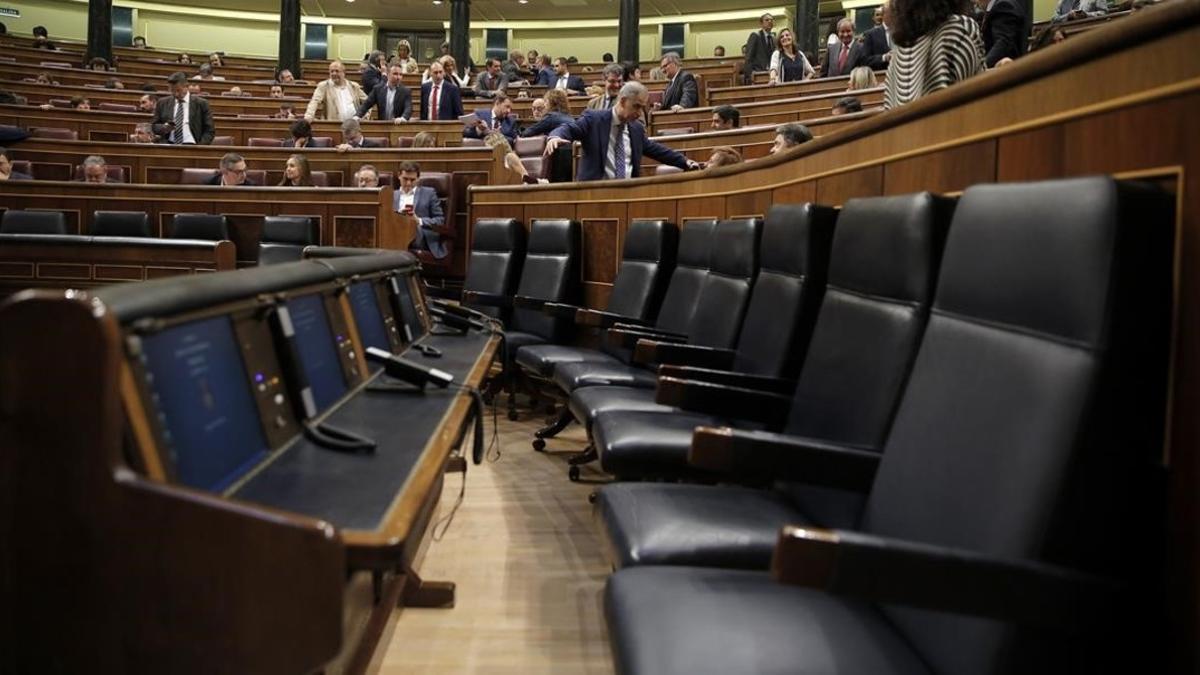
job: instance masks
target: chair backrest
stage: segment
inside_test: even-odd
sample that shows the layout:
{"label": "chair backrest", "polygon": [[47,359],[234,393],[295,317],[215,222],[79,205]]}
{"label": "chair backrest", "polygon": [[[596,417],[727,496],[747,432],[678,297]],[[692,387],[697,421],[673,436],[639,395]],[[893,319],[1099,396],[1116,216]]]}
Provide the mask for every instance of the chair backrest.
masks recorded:
{"label": "chair backrest", "polygon": [[256,170],[247,170],[245,176],[247,180],[252,182],[257,186],[266,186],[267,174],[265,170],[258,169]]}
{"label": "chair backrest", "polygon": [[120,112],[138,112],[136,104],[125,104],[105,102],[101,102],[97,105],[99,110]]}
{"label": "chair backrest", "polygon": [[675,265],[655,323],[656,328],[675,333],[685,333],[688,329],[711,262],[714,235],[717,219],[688,220],[681,229]]}
{"label": "chair backrest", "polygon": [[309,147],[316,148],[329,148],[334,146],[333,137],[313,136]]}
{"label": "chair backrest", "polygon": [[89,233],[94,236],[129,237],[153,237],[150,220],[147,213],[139,211],[95,211]]}
{"label": "chair backrest", "polygon": [[214,136],[212,141],[212,145],[223,146],[230,146],[234,145],[234,140],[233,136],[225,135],[223,136]]}
{"label": "chair backrest", "polygon": [[[579,263],[581,243],[581,227],[578,221],[563,219],[538,219],[531,222],[526,255],[517,294],[556,302],[577,303],[579,292]],[[551,342],[559,342],[566,338],[574,322],[554,318],[540,311],[518,308],[513,311],[511,329],[535,334]]]}
{"label": "chair backrest", "polygon": [[[947,240],[933,309],[863,515],[862,531],[988,554],[1002,559],[1043,561],[1088,572],[1123,577],[1130,585],[1145,583],[1145,569],[1129,575],[1163,543],[1134,540],[1151,534],[1152,484],[1160,479],[1167,386],[1172,290],[1173,197],[1153,188],[1096,177],[1027,184],[997,184],[969,188],[959,201]],[[1064,672],[1079,664],[1061,651],[1068,640],[997,622],[884,605],[881,610],[933,672]],[[1121,545],[1113,545],[1113,532],[1122,532]]]}
{"label": "chair backrest", "polygon": [[390,145],[388,137],[384,136],[380,137],[364,137],[364,147],[372,147],[371,144],[375,147],[382,148],[388,148]]}
{"label": "chair backrest", "polygon": [[38,127],[30,130],[32,137],[66,140],[78,140],[78,133],[71,129],[43,127]]}
{"label": "chair backrest", "polygon": [[802,368],[787,429],[789,433],[837,441],[865,448],[882,448],[927,322],[954,201],[925,193],[908,195],[848,200],[842,210],[834,240],[828,281],[806,360]]}
{"label": "chair backrest", "polygon": [[283,140],[276,138],[251,137],[247,139],[247,145],[250,147],[283,147]]}
{"label": "chair backrest", "polygon": [[525,137],[517,138],[513,148],[519,157],[541,157],[546,145],[547,139],[546,135],[539,135],[537,136]]}
{"label": "chair backrest", "polygon": [[695,133],[694,127],[674,127],[670,128],[657,129],[655,132],[655,136],[674,136],[691,134]]}
{"label": "chair backrest", "polygon": [[464,147],[480,147],[484,146],[484,139],[466,137],[462,139],[461,145]]}
{"label": "chair backrest", "polygon": [[229,239],[227,219],[224,215],[220,215],[193,213],[178,213],[174,215],[169,238],[180,239],[194,239],[216,241]]}
{"label": "chair backrest", "polygon": [[60,235],[67,234],[65,217],[63,213],[52,211],[34,211],[7,209],[0,218],[0,233],[7,234],[43,234]]}
{"label": "chair backrest", "polygon": [[193,185],[206,184],[219,174],[218,169],[188,168],[183,168],[180,175],[180,184]]}
{"label": "chair backrest", "polygon": [[427,187],[431,187],[436,191],[439,198],[445,200],[451,196],[452,190],[452,178],[451,174],[442,172],[423,172],[417,180],[417,185]]}
{"label": "chair backrest", "polygon": [[265,265],[302,260],[304,247],[319,244],[316,224],[311,217],[304,216],[265,216],[263,224],[262,237],[259,244],[258,260],[260,265]]}
{"label": "chair backrest", "polygon": [[677,225],[663,220],[634,220],[630,224],[625,235],[621,259],[609,298],[607,310],[617,314],[649,320],[657,316],[658,310],[674,267],[679,238]]}
{"label": "chair backrest", "polygon": [[13,171],[32,176],[33,172],[32,167],[32,163],[28,160],[12,160],[12,167]]}
{"label": "chair backrest", "polygon": [[762,233],[760,266],[741,328],[733,367],[735,371],[778,377],[794,377],[804,359],[825,287],[837,213],[831,208],[809,204],[772,206],[767,212]]}
{"label": "chair backrest", "polygon": [[534,157],[521,157],[520,161],[529,175],[535,178],[543,178],[546,165],[542,156]]}
{"label": "chair backrest", "polygon": [[323,171],[311,171],[310,173],[312,180],[314,186],[321,187],[329,187],[329,177],[327,172]]}
{"label": "chair backrest", "polygon": [[[107,182],[112,182],[123,183],[127,182],[126,175],[124,167],[116,165],[106,165]],[[84,174],[83,165],[75,165],[73,176],[73,180],[80,181],[84,179]]]}
{"label": "chair backrest", "polygon": [[679,173],[683,173],[681,169],[672,165],[660,164],[655,167],[655,175],[667,175]]}
{"label": "chair backrest", "polygon": [[[466,291],[477,291],[503,295],[513,295],[520,278],[526,251],[526,233],[522,224],[514,219],[479,219],[474,226],[473,240],[463,287]],[[501,308],[488,306],[471,306],[476,310],[502,320],[508,318]]]}
{"label": "chair backrest", "polygon": [[711,262],[688,329],[689,343],[710,347],[731,348],[735,346],[757,272],[762,220],[757,218],[721,220],[715,227]]}
{"label": "chair backrest", "polygon": [[402,136],[398,138],[397,147],[402,148],[408,148],[412,147],[413,143],[413,137],[407,136]]}

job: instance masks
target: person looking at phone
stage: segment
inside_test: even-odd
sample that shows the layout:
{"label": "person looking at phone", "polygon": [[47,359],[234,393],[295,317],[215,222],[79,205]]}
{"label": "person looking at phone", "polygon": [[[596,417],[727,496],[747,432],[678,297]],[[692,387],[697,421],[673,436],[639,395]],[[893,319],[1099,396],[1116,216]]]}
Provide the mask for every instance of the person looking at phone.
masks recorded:
{"label": "person looking at phone", "polygon": [[416,162],[406,161],[400,164],[398,171],[400,187],[394,194],[394,207],[396,212],[416,218],[418,226],[414,243],[415,248],[426,250],[436,258],[444,258],[448,253],[439,231],[445,224],[443,209],[436,191],[430,187],[417,185],[420,175],[420,166]]}
{"label": "person looking at phone", "polygon": [[157,101],[152,129],[159,142],[173,144],[211,144],[215,135],[215,129],[209,103],[202,97],[193,95],[189,92],[187,76],[182,72],[177,72],[168,77],[168,85],[172,95]]}

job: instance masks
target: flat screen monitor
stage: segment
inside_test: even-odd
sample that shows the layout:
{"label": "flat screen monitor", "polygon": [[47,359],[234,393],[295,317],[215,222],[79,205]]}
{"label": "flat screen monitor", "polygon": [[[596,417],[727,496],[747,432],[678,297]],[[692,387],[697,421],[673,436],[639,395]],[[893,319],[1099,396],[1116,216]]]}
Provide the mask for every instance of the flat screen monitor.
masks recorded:
{"label": "flat screen monitor", "polygon": [[411,291],[407,277],[398,277],[393,280],[393,288],[397,294],[397,302],[399,309],[402,329],[405,334],[405,342],[412,342],[422,337],[426,331]]}
{"label": "flat screen monitor", "polygon": [[349,290],[349,295],[356,326],[365,347],[375,347],[391,352],[391,347],[376,291],[374,282],[368,281],[360,281],[352,284]]}
{"label": "flat screen monitor", "polygon": [[295,332],[295,343],[301,364],[314,398],[314,402],[319,412],[325,410],[345,394],[347,387],[337,348],[338,342],[346,337],[340,336],[335,340],[322,296],[313,294],[287,300],[287,306]]}
{"label": "flat screen monitor", "polygon": [[223,490],[265,457],[269,450],[240,348],[229,317],[221,316],[182,324],[145,337],[142,341],[147,381],[161,422],[170,460],[178,481],[188,486],[215,491]]}

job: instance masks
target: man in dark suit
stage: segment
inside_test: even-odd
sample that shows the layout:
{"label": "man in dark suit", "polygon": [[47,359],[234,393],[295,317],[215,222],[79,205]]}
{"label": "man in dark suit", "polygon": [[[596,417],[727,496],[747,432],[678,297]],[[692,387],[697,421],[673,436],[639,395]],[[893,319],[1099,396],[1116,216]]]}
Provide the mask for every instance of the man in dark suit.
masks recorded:
{"label": "man in dark suit", "polygon": [[863,46],[854,40],[854,32],[853,23],[848,19],[843,19],[837,23],[837,34],[839,41],[828,48],[825,61],[822,67],[822,77],[847,76],[853,68],[863,64],[864,52]]}
{"label": "man in dark suit", "polygon": [[430,187],[416,185],[420,172],[419,164],[406,160],[399,165],[399,177],[400,189],[394,192],[394,208],[396,212],[412,216],[417,219],[417,231],[413,244],[415,248],[429,251],[432,256],[439,259],[447,257],[447,250],[438,229],[444,226],[445,222],[444,212],[436,191]]}
{"label": "man in dark suit", "polygon": [[616,105],[610,110],[588,110],[576,120],[553,131],[547,141],[545,155],[548,159],[558,147],[573,141],[582,142],[582,156],[579,162],[576,179],[580,181],[640,177],[640,166],[643,154],[660,162],[685,170],[698,169],[699,165],[676,151],[647,138],[640,119],[647,106],[649,95],[643,84],[632,80],[622,87]]}
{"label": "man in dark suit", "polygon": [[420,120],[456,120],[463,115],[463,110],[461,96],[457,86],[450,82],[445,80],[444,68],[440,62],[435,61],[429,66],[430,80],[422,84],[421,111]]}
{"label": "man in dark suit", "polygon": [[744,84],[753,84],[753,71],[768,71],[773,53],[777,47],[775,36],[773,32],[774,20],[770,13],[765,13],[760,18],[760,30],[754,32],[749,35],[745,48],[745,60],[743,70],[743,78]]}
{"label": "man in dark suit", "polygon": [[978,7],[984,10],[981,26],[984,41],[985,63],[990,68],[1007,63],[1023,54],[1027,39],[1024,12],[1020,5],[1012,0],[975,0]]}
{"label": "man in dark suit", "polygon": [[680,56],[675,52],[669,52],[663,55],[660,66],[663,72],[670,81],[663,95],[662,108],[675,111],[697,107],[699,100],[698,87],[694,76],[690,73],[683,70]]}
{"label": "man in dark suit", "polygon": [[343,122],[341,128],[343,136],[342,143],[336,146],[337,152],[345,152],[351,149],[362,148],[377,148],[382,146],[378,141],[366,139],[362,133],[360,122],[356,119],[348,119]]}
{"label": "man in dark suit", "polygon": [[357,118],[365,117],[373,106],[377,109],[376,118],[382,121],[392,120],[395,124],[405,122],[412,118],[412,98],[409,89],[401,83],[403,68],[397,64],[389,68],[387,80],[371,90],[367,98],[359,107],[356,114]]}
{"label": "man in dark suit", "polygon": [[566,58],[560,57],[554,61],[555,74],[554,79],[550,86],[557,89],[564,90],[570,95],[576,95],[583,94],[586,89],[586,84],[582,77],[570,74],[568,62]]}
{"label": "man in dark suit", "polygon": [[477,98],[493,98],[500,93],[504,93],[508,84],[508,76],[501,71],[501,63],[499,59],[494,57],[489,57],[485,63],[485,70],[478,75],[474,93]]}
{"label": "man in dark suit", "polygon": [[156,105],[152,128],[159,142],[174,144],[211,144],[215,135],[212,114],[208,103],[202,96],[194,96],[189,92],[187,76],[180,71],[169,76],[168,81],[172,95],[159,100]]}
{"label": "man in dark suit", "polygon": [[236,153],[226,153],[219,162],[219,174],[208,181],[208,185],[223,186],[256,186],[255,182],[247,178],[247,166],[243,157]]}
{"label": "man in dark suit", "polygon": [[493,104],[491,108],[478,109],[474,112],[477,118],[474,124],[466,125],[463,132],[464,138],[483,138],[493,131],[498,131],[507,138],[511,143],[515,143],[517,136],[517,118],[511,114],[512,103],[509,97],[502,92],[498,92],[493,99]]}
{"label": "man in dark suit", "polygon": [[890,53],[892,46],[889,25],[891,19],[890,10],[890,2],[886,0],[881,7],[881,23],[864,33],[863,37],[864,57],[863,65],[867,65],[874,70],[885,70],[890,59]]}

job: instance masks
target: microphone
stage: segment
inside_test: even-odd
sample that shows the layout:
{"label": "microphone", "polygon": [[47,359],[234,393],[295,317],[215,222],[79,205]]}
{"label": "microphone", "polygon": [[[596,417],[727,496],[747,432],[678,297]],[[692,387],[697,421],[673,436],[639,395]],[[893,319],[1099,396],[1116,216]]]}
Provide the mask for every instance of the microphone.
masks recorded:
{"label": "microphone", "polygon": [[472,318],[484,324],[489,324],[495,322],[495,318],[474,309],[460,305],[452,304],[445,301],[433,298],[430,298],[426,301],[433,306],[446,312],[466,318]]}
{"label": "microphone", "polygon": [[368,347],[365,352],[366,359],[383,365],[385,374],[391,377],[405,381],[419,388],[423,388],[427,384],[432,384],[441,388],[445,388],[454,381],[453,375],[440,370],[406,360],[377,347]]}
{"label": "microphone", "polygon": [[465,332],[473,328],[482,331],[488,330],[487,326],[481,322],[455,313],[450,312],[436,306],[431,305],[427,308],[431,315],[438,318],[441,324],[453,329]]}

